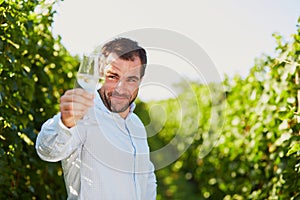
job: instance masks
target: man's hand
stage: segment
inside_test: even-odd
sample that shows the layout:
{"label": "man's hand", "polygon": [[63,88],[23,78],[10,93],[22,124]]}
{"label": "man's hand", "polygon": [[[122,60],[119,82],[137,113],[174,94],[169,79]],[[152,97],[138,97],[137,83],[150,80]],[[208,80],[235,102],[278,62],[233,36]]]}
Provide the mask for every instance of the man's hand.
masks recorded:
{"label": "man's hand", "polygon": [[70,90],[66,91],[64,95],[60,98],[60,105],[61,119],[65,126],[70,128],[74,126],[75,126],[77,121],[83,118],[83,117],[87,112],[89,108],[93,105],[94,94],[89,93],[84,90],[80,88]]}

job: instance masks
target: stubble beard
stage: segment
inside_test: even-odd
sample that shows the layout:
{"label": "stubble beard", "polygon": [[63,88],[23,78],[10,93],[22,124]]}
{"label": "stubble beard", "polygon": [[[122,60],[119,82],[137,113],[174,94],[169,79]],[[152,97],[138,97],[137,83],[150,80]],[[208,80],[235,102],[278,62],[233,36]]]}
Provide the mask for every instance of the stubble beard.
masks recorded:
{"label": "stubble beard", "polygon": [[[135,93],[134,96],[130,95],[119,94],[116,92],[115,91],[106,93],[103,88],[100,88],[98,92],[99,93],[102,100],[105,106],[112,112],[117,113],[121,113],[127,110],[130,106],[135,100],[137,97],[138,92]],[[120,104],[118,104],[112,103],[111,98],[109,97],[116,96],[122,97],[128,99],[128,103],[124,103],[123,107],[122,105],[121,107]]]}

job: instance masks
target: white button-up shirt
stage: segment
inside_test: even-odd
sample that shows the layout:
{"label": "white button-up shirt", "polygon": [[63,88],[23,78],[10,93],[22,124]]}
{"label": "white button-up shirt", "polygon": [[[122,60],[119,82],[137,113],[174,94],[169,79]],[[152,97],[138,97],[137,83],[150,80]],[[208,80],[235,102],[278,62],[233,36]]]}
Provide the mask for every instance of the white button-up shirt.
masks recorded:
{"label": "white button-up shirt", "polygon": [[72,199],[91,200],[95,199],[100,200],[152,200],[156,199],[156,180],[154,172],[154,167],[149,158],[149,150],[145,128],[139,118],[133,113],[134,105],[131,106],[130,112],[126,119],[121,118],[119,114],[110,112],[104,105],[98,93],[95,98],[95,106],[91,108],[89,114],[86,119],[78,122],[76,126],[69,128],[65,127],[61,121],[60,113],[47,121],[42,127],[42,129],[37,138],[36,147],[38,154],[43,160],[54,162],[61,161],[64,173],[64,177],[69,200]]}

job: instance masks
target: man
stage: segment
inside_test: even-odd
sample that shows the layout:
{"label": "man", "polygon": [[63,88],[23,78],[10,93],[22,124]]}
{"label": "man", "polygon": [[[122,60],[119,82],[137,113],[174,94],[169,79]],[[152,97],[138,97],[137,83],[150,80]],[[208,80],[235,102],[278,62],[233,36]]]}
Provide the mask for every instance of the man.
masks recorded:
{"label": "man", "polygon": [[[66,91],[60,100],[60,112],[44,124],[37,138],[36,147],[39,156],[44,160],[52,162],[61,161],[64,173],[65,182],[68,195],[68,199],[79,199],[90,200],[94,199],[113,200],[156,200],[156,181],[153,165],[150,160],[145,128],[140,120],[133,112],[135,106],[134,101],[137,96],[140,84],[144,75],[147,59],[145,50],[134,41],[126,38],[118,38],[105,44],[102,48],[102,54],[111,62],[105,69],[105,80],[102,86],[95,94],[91,94],[79,88]],[[87,113],[89,113],[88,121],[84,120]]]}

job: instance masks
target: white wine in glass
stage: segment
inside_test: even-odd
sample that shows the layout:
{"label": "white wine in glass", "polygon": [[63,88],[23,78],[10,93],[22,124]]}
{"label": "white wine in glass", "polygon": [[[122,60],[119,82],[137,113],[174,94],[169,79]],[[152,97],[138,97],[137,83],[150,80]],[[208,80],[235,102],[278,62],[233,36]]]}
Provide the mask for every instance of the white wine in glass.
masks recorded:
{"label": "white wine in glass", "polygon": [[77,81],[80,86],[81,87],[87,91],[91,93],[92,93],[98,88],[97,86],[99,82],[99,77],[95,77],[97,76],[82,73],[78,73],[77,76]]}

